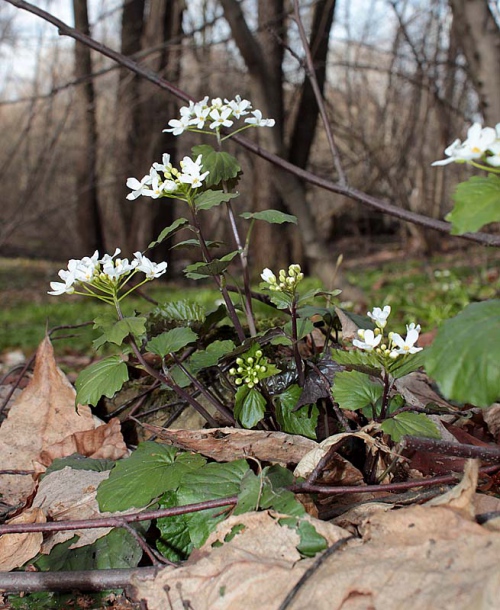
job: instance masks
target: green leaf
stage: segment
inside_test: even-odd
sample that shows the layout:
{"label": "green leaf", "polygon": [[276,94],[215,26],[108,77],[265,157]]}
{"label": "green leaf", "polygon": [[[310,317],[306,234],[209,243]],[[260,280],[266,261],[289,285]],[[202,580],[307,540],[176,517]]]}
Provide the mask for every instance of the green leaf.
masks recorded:
{"label": "green leaf", "polygon": [[[176,493],[164,496],[160,501],[161,508],[168,508],[172,506],[179,506],[237,495],[240,490],[241,481],[250,468],[244,459],[223,464],[211,463],[204,466],[197,471],[186,475]],[[220,507],[179,516],[157,519],[157,525],[162,533],[163,542],[167,537],[171,552],[186,556],[193,547],[200,547],[219,522],[226,518],[226,511]],[[186,532],[189,533],[190,542],[187,544]]]}
{"label": "green leaf", "polygon": [[313,525],[306,520],[292,517],[288,518],[282,518],[279,520],[279,524],[296,530],[300,537],[300,541],[296,548],[303,555],[307,557],[313,557],[318,553],[326,549],[328,545],[326,539],[316,531]]}
{"label": "green leaf", "polygon": [[319,413],[317,405],[305,405],[296,410],[294,410],[302,393],[302,388],[295,383],[287,388],[284,392],[275,397],[276,407],[276,416],[279,424],[282,431],[292,434],[298,434],[309,438],[316,439],[316,435],[315,431],[317,424]]}
{"label": "green leaf", "polygon": [[114,355],[99,361],[93,364],[81,371],[76,381],[75,386],[77,391],[76,402],[83,405],[96,405],[102,396],[112,398],[116,392],[120,390],[129,377],[127,366],[119,355]]}
{"label": "green leaf", "polygon": [[383,393],[383,388],[382,384],[371,381],[368,375],[357,371],[342,371],[335,374],[334,383],[332,390],[333,398],[339,405],[343,409],[353,410],[362,409],[370,405],[374,405],[381,397]]}
{"label": "green leaf", "polygon": [[216,365],[221,358],[232,352],[235,348],[235,344],[230,340],[217,340],[207,346],[206,351],[197,351],[189,359],[190,370],[195,373],[196,373],[203,369]]}
{"label": "green leaf", "polygon": [[[188,239],[177,243],[171,247],[171,250],[182,248],[186,248],[195,247],[199,248],[200,244],[199,239]],[[224,244],[224,242],[210,240],[206,240],[205,243],[208,248],[217,248]]]}
{"label": "green leaf", "polygon": [[440,435],[438,428],[430,418],[426,414],[407,412],[402,412],[391,418],[387,419],[381,424],[381,428],[386,434],[390,435],[394,442],[399,442],[403,436],[408,435],[422,437],[434,438],[439,439]]}
{"label": "green leaf", "polygon": [[197,303],[185,300],[181,300],[163,304],[159,309],[161,315],[172,320],[184,322],[205,322],[205,312],[203,307]]}
{"label": "green leaf", "polygon": [[306,512],[304,506],[296,499],[295,494],[286,488],[295,483],[295,480],[292,473],[284,467],[278,465],[274,465],[264,468],[262,475],[264,484],[262,490],[260,501],[260,507],[263,509],[271,509],[286,514],[296,516],[302,516]]}
{"label": "green leaf", "polygon": [[73,549],[68,548],[76,541],[76,536],[66,542],[58,544],[53,548],[49,555],[42,555],[36,562],[37,567],[42,571],[49,571],[53,572],[61,571],[96,570],[123,568],[132,568],[137,566],[142,557],[143,552],[135,537],[129,532],[122,528],[116,528],[103,537],[89,545]]}
{"label": "green leaf", "polygon": [[[301,318],[297,320],[297,339],[299,340],[303,338],[312,332],[315,328],[313,322],[307,319]],[[284,325],[283,330],[287,336],[292,337],[292,322],[290,321]]]}
{"label": "green leaf", "polygon": [[452,223],[451,233],[456,235],[476,231],[487,224],[500,221],[500,175],[490,174],[486,177],[473,176],[468,180],[457,185],[453,198],[455,202],[454,208],[445,218]]}
{"label": "green leaf", "polygon": [[245,212],[239,215],[245,219],[250,219],[261,220],[267,222],[271,224],[275,224],[290,223],[297,224],[297,218],[294,216],[277,210],[269,209],[257,212]]}
{"label": "green leaf", "polygon": [[238,178],[241,171],[241,167],[235,158],[231,155],[225,152],[219,152],[209,145],[197,145],[192,148],[193,157],[196,157],[201,154],[202,156],[202,170],[210,172],[204,182],[205,187],[210,187],[220,185],[223,181],[229,183],[230,188],[235,183],[234,179]]}
{"label": "green leaf", "polygon": [[[278,291],[272,291],[268,293],[271,301],[278,309],[290,309],[292,305],[293,299],[291,295]],[[266,284],[261,284],[261,288],[263,287],[265,288],[269,286]]]}
{"label": "green leaf", "polygon": [[149,441],[141,443],[138,447],[129,457],[117,462],[108,479],[100,484],[97,493],[97,500],[102,511],[112,511],[125,510],[132,507],[141,508],[168,490],[175,490],[187,474],[205,465],[205,459],[199,454],[182,453],[176,448]]}
{"label": "green leaf", "polygon": [[234,251],[219,259],[215,258],[209,263],[200,262],[189,265],[184,269],[184,272],[189,279],[199,279],[207,277],[221,275],[229,266],[231,261],[238,253],[238,251]]}
{"label": "green leaf", "polygon": [[427,351],[423,350],[422,351],[397,358],[391,362],[387,369],[395,379],[401,378],[415,371],[424,366]]}
{"label": "green leaf", "polygon": [[262,394],[255,388],[250,389],[246,386],[242,386],[237,391],[235,400],[234,415],[243,427],[249,429],[258,424],[265,415],[266,401]]}
{"label": "green leaf", "polygon": [[174,353],[181,349],[190,343],[197,341],[197,334],[190,327],[179,327],[163,333],[152,339],[148,342],[146,347],[149,351],[162,357],[164,357],[170,353]]}
{"label": "green leaf", "polygon": [[239,196],[239,193],[226,193],[222,191],[218,190],[208,190],[197,195],[194,201],[197,210],[208,210],[219,205]]}
{"label": "green leaf", "polygon": [[380,373],[381,365],[377,357],[373,352],[369,352],[358,350],[347,351],[338,349],[334,349],[332,352],[332,359],[339,364],[350,366],[359,370],[372,372],[375,374]]}
{"label": "green leaf", "polygon": [[75,470],[86,470],[98,472],[110,471],[115,465],[116,461],[108,459],[96,459],[90,458],[77,454],[73,454],[67,457],[54,459],[53,461],[41,477],[42,478],[53,472],[69,467]]}
{"label": "green leaf", "polygon": [[131,334],[135,337],[140,337],[146,333],[145,325],[147,320],[143,317],[126,317],[114,323],[112,327],[105,331],[104,334],[106,341],[120,346],[126,337]]}
{"label": "green leaf", "polygon": [[158,245],[172,235],[179,229],[183,227],[190,222],[185,218],[179,218],[170,225],[162,230],[160,234],[156,240],[151,242],[148,246],[148,250]]}
{"label": "green leaf", "polygon": [[[175,562],[186,560],[193,549],[193,544],[190,537],[189,514],[182,514],[164,518],[158,519],[156,524],[161,536],[156,543],[157,549],[169,560]],[[169,491],[164,494],[160,500],[160,509],[178,507],[180,504],[177,492],[173,491]]]}
{"label": "green leaf", "polygon": [[425,350],[425,366],[427,373],[437,381],[441,393],[448,399],[483,407],[487,407],[500,398],[500,377],[499,373],[500,353],[500,300],[490,300],[468,305],[459,315],[444,322],[440,328],[430,348]]}

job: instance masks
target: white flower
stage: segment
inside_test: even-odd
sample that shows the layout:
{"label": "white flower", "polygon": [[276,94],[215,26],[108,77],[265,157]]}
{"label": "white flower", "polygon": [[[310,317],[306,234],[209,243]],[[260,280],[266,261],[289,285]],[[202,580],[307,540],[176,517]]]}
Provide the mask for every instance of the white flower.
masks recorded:
{"label": "white flower", "polygon": [[[190,114],[186,113],[187,114],[182,114],[180,119],[173,119],[169,120],[168,124],[170,127],[170,129],[164,129],[163,132],[171,133],[175,136],[181,135],[189,127],[191,116],[190,118]],[[181,113],[183,109],[181,107]]]}
{"label": "white flower", "polygon": [[196,104],[194,112],[194,118],[191,118],[189,124],[193,126],[197,129],[203,129],[206,120],[210,111],[210,108],[206,106],[199,106]]}
{"label": "white flower", "polygon": [[142,178],[142,180],[140,181],[132,177],[127,179],[126,184],[128,188],[132,189],[133,192],[129,193],[126,198],[129,200],[134,200],[140,196],[145,195],[150,190],[149,187],[151,185],[152,179],[151,173]]}
{"label": "white flower", "polygon": [[486,157],[486,163],[494,167],[500,167],[500,123],[498,123],[495,128],[496,134],[496,139],[489,147],[489,151],[492,155]]}
{"label": "white flower", "polygon": [[185,117],[189,118],[193,115],[195,105],[194,102],[190,101],[188,106],[181,107],[179,110],[181,117]]}
{"label": "white flower", "polygon": [[355,339],[353,341],[353,345],[363,350],[367,351],[371,351],[378,346],[382,339],[382,335],[380,334],[376,335],[371,329],[363,330],[365,329],[359,329],[357,334],[361,337],[362,341]]}
{"label": "white flower", "polygon": [[370,312],[367,313],[368,317],[372,319],[379,328],[383,329],[387,323],[387,319],[391,312],[391,307],[387,304],[383,309],[376,307]]}
{"label": "white flower", "polygon": [[232,111],[230,107],[224,107],[220,110],[216,108],[212,110],[209,115],[214,121],[209,125],[210,129],[217,129],[221,127],[229,127],[233,125],[233,121],[228,118],[231,115]]}
{"label": "white flower", "polygon": [[224,99],[225,102],[231,109],[233,115],[237,120],[243,116],[248,114],[251,107],[251,102],[245,99],[241,99],[240,95],[236,95],[234,100],[230,100]]}
{"label": "white flower", "polygon": [[277,279],[275,275],[269,268],[265,268],[261,274],[261,277],[263,281],[271,284],[275,284],[277,283]]}
{"label": "white flower", "polygon": [[135,268],[140,271],[146,274],[147,279],[151,280],[159,277],[165,273],[167,268],[167,263],[163,262],[158,264],[153,262],[149,259],[147,257],[143,256],[141,252],[134,253],[135,260],[132,263],[136,262]]}
{"label": "white flower", "polygon": [[224,107],[224,103],[223,103],[221,98],[213,98],[211,101],[211,105],[212,109],[221,109]]}
{"label": "white flower", "polygon": [[127,259],[119,259],[119,258],[113,261],[111,259],[102,265],[102,271],[110,280],[115,281],[120,277],[124,275],[129,273],[135,269],[137,263],[135,262],[130,263]]}
{"label": "white flower", "polygon": [[152,169],[154,169],[156,173],[157,172],[163,172],[169,174],[172,168],[172,164],[170,162],[170,156],[168,153],[164,153],[162,157],[162,163],[156,163],[158,162],[153,163]]}
{"label": "white flower", "polygon": [[209,173],[208,171],[201,173],[202,166],[201,161],[202,156],[200,154],[195,161],[186,156],[180,163],[182,169],[182,173],[179,177],[180,182],[191,185],[193,188],[197,188],[201,186],[203,180],[207,177]]}
{"label": "white flower", "polygon": [[92,257],[85,257],[80,260],[70,260],[68,264],[68,270],[74,274],[76,281],[85,282],[91,282],[95,275],[99,264],[99,254],[96,249]]}
{"label": "white flower", "polygon": [[391,350],[390,355],[391,358],[395,358],[399,355],[413,354],[422,350],[423,348],[414,346],[417,341],[419,336],[419,326],[415,327],[414,323],[407,326],[407,335],[404,340],[398,333],[391,333],[390,336],[391,343],[397,348]]}
{"label": "white flower", "polygon": [[52,290],[48,292],[48,294],[56,296],[63,294],[72,294],[74,291],[75,276],[72,273],[66,270],[60,270],[58,273],[59,277],[64,281],[62,282],[50,282],[50,286]]}
{"label": "white flower", "polygon": [[252,111],[253,117],[245,119],[245,123],[261,127],[272,127],[276,124],[274,119],[263,119],[261,110],[256,110]]}
{"label": "white flower", "polygon": [[413,330],[416,330],[418,334],[419,332],[420,334],[421,327],[418,323],[416,326],[416,324],[412,322],[412,323],[406,325],[407,333],[408,333]]}
{"label": "white flower", "polygon": [[445,153],[449,158],[432,163],[433,166],[446,165],[453,162],[465,162],[481,158],[495,141],[497,137],[495,129],[488,127],[482,128],[481,123],[474,123],[469,129],[467,133],[467,138],[463,143],[458,139],[453,142],[449,147],[445,149]]}

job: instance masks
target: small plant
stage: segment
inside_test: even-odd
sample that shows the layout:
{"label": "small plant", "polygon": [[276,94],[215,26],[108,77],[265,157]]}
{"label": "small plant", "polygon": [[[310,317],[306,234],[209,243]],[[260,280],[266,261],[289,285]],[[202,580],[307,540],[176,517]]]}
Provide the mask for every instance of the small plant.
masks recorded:
{"label": "small plant", "polygon": [[[406,403],[397,381],[426,364],[431,371],[439,348],[425,351],[417,345],[421,328],[416,322],[407,323],[405,336],[387,329],[391,306],[375,307],[364,317],[347,314],[331,303],[340,291],[303,290],[304,274],[297,263],[275,273],[267,268],[261,272],[260,295],[252,290],[248,254],[254,222],[296,223],[295,217],[275,210],[238,214],[248,222],[245,235],[240,234],[233,205],[242,168],[236,159],[221,149],[226,139],[249,128],[269,128],[275,124],[239,95],[234,100],[205,99],[181,108],[179,118],[171,119],[166,130],[178,137],[186,131],[213,135],[217,146],[199,145],[175,167],[166,153],[142,179],[130,178],[126,182],[131,191],[127,198],[176,199],[186,203],[186,214],[164,229],[148,246],[150,250],[184,228],[193,235],[182,244],[197,249],[199,259],[183,271],[193,281],[212,279],[221,295],[221,305],[211,312],[184,300],[159,306],[151,315],[124,315],[120,304],[140,286],[166,274],[167,263],[155,263],[138,251],[131,260],[119,258],[120,251],[73,260],[58,274],[62,282],[52,282],[50,295],[79,294],[103,301],[113,309],[93,322],[102,335],[94,342],[95,349],[114,349],[116,353],[93,364],[80,374],[76,383],[78,403],[96,405],[102,396],[112,397],[123,388],[134,368],[152,377],[176,399],[192,406],[210,426],[232,425],[298,434],[317,440],[320,411],[326,419],[334,419],[338,431],[364,428],[369,434],[397,442],[405,435],[439,437],[438,428],[426,415]],[[311,533],[302,518],[304,511],[288,489],[294,478],[284,467],[266,467],[255,474],[244,459],[227,464],[206,463],[205,458],[144,442],[124,463],[118,463],[97,491],[101,509],[113,511],[154,503],[163,508],[238,494],[236,512],[268,507],[292,515],[299,534],[313,536],[303,548],[313,549],[312,554],[324,546],[323,538]],[[185,558],[193,547],[200,546],[217,523],[228,513],[217,510],[160,519],[157,547],[164,556],[174,560]],[[205,234],[199,216],[218,206],[224,206],[234,243],[222,257],[213,256],[214,243]],[[473,143],[455,144],[446,151],[451,160],[476,163],[478,157],[493,167],[500,151],[489,130],[469,135],[482,145],[481,156],[472,156]],[[254,299],[258,297],[276,309],[276,324],[259,325],[254,315]],[[238,264],[242,282],[230,290],[231,268]],[[352,343],[339,344],[340,333],[348,335],[348,327],[356,329]],[[323,330],[322,341],[310,339],[319,318]],[[496,394],[487,382],[488,399]],[[440,357],[449,367],[451,354]],[[341,413],[351,411],[349,420]]]}

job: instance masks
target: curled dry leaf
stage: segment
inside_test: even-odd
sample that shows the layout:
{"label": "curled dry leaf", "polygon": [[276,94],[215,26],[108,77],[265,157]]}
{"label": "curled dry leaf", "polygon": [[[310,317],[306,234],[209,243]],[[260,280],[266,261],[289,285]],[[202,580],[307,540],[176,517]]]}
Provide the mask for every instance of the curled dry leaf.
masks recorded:
{"label": "curled dry leaf", "polygon": [[[43,536],[42,532],[30,532],[32,533],[12,534],[5,534],[0,537],[0,571],[10,571],[21,566],[39,553],[42,544]],[[6,523],[13,524],[44,523],[46,520],[44,513],[40,508],[31,508],[26,510]]]}
{"label": "curled dry leaf", "polygon": [[474,520],[475,512],[474,500],[478,481],[479,465],[479,460],[473,460],[471,459],[466,461],[463,477],[460,483],[444,494],[432,499],[426,503],[429,506],[445,506],[458,512],[466,519]]}
{"label": "curled dry leaf", "polygon": [[117,418],[113,418],[109,422],[94,429],[77,432],[67,437],[60,442],[53,445],[42,451],[38,457],[37,462],[46,467],[50,465],[54,459],[68,456],[77,453],[86,457],[97,459],[106,459],[115,460],[119,459],[127,454],[127,448],[122,435],[120,422]]}
{"label": "curled dry leaf", "polygon": [[[33,469],[33,460],[46,448],[60,442],[67,436],[76,432],[95,428],[91,412],[88,406],[78,406],[78,412],[75,408],[76,391],[56,364],[52,346],[47,336],[38,348],[33,376],[30,382],[12,406],[7,417],[0,428],[0,454],[2,458],[2,468],[28,470]],[[29,476],[0,475],[0,493],[4,502],[14,505],[21,503],[31,494],[34,488],[34,480]]]}
{"label": "curled dry leaf", "polygon": [[304,456],[295,469],[294,474],[297,477],[302,477],[306,478],[314,469],[323,456],[328,452],[329,447],[336,443],[343,438],[350,437],[355,437],[361,439],[365,444],[369,453],[374,454],[378,452],[384,455],[395,457],[394,453],[390,448],[368,434],[371,429],[375,429],[376,424],[371,424],[358,432],[340,433],[327,438]]}
{"label": "curled dry leaf", "polygon": [[248,457],[283,465],[298,463],[307,453],[318,447],[318,443],[305,437],[278,432],[227,428],[192,430],[167,429],[143,423],[144,428],[156,434],[160,439],[179,448],[200,453],[217,461],[230,461]]}

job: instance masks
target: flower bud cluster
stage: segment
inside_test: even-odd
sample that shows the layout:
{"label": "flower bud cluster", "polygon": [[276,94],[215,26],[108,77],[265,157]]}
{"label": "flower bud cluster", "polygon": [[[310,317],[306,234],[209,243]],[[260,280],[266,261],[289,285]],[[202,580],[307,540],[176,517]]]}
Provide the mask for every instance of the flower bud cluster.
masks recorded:
{"label": "flower bud cluster", "polygon": [[367,329],[359,329],[358,332],[359,339],[353,339],[353,345],[359,349],[370,352],[373,351],[377,354],[385,358],[395,359],[401,356],[416,353],[424,349],[415,345],[418,340],[421,327],[412,323],[407,325],[407,334],[405,338],[394,332],[389,332],[386,340],[384,342],[383,331],[387,323],[387,319],[391,312],[391,307],[387,305],[382,309],[376,306],[372,311],[367,314],[374,322],[376,326],[375,330]]}
{"label": "flower bud cluster", "polygon": [[235,378],[234,382],[236,386],[246,385],[250,390],[261,381],[260,380],[267,376],[268,368],[268,360],[263,356],[263,352],[261,350],[257,350],[253,356],[241,357],[237,358],[235,362],[237,365],[229,370],[229,374]]}
{"label": "flower bud cluster", "polygon": [[63,282],[51,282],[49,286],[53,289],[47,293],[55,296],[75,293],[77,287],[92,287],[104,292],[113,293],[127,282],[134,273],[141,272],[145,274],[145,282],[159,277],[165,273],[167,268],[167,262],[154,263],[140,252],[136,252],[132,261],[116,257],[121,252],[118,247],[113,255],[105,254],[101,259],[97,250],[91,257],[85,257],[79,260],[71,258],[66,269],[59,270],[58,274]]}
{"label": "flower bud cluster", "polygon": [[303,279],[304,275],[301,271],[300,265],[296,264],[291,264],[288,269],[288,273],[285,269],[279,270],[278,279],[271,270],[267,268],[263,270],[261,277],[268,285],[268,289],[272,291],[294,293],[297,286]]}
{"label": "flower bud cluster", "polygon": [[172,119],[168,122],[169,128],[162,130],[177,136],[186,131],[206,132],[207,129],[217,133],[222,127],[227,128],[232,127],[235,121],[244,118],[244,125],[237,131],[250,127],[274,127],[275,119],[262,119],[262,113],[259,109],[252,110],[251,102],[236,95],[234,100],[215,98],[210,101],[208,96],[196,103],[190,102],[188,106],[180,108],[180,119]]}
{"label": "flower bud cluster", "polygon": [[127,187],[133,191],[127,195],[127,200],[134,200],[140,196],[145,196],[154,199],[165,197],[177,198],[184,199],[190,190],[200,188],[209,173],[208,171],[202,172],[202,157],[200,154],[194,162],[190,157],[184,157],[180,163],[180,169],[174,168],[170,162],[170,154],[164,153],[162,159],[162,163],[154,163],[150,169],[149,173],[143,177],[140,181],[132,177],[127,179]]}

